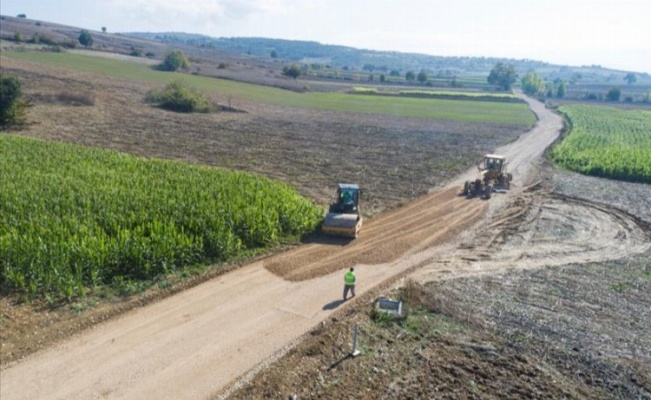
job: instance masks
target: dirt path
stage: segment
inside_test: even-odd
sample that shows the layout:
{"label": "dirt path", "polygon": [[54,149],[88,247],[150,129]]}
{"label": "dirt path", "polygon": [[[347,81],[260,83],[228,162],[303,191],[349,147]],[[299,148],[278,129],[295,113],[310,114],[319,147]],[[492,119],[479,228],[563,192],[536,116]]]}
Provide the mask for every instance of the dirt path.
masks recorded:
{"label": "dirt path", "polygon": [[[3,400],[18,399],[139,399],[162,398],[187,399],[207,398],[220,392],[240,376],[269,358],[325,319],[341,305],[342,269],[355,264],[359,282],[359,295],[397,275],[420,265],[428,265],[418,272],[423,280],[444,275],[442,264],[452,264],[451,260],[464,261],[468,271],[477,270],[477,264],[468,258],[481,256],[483,250],[466,248],[459,252],[454,245],[444,245],[487,214],[496,218],[494,241],[500,241],[499,233],[509,229],[516,231],[520,225],[508,225],[524,213],[506,205],[509,200],[523,194],[522,188],[529,168],[558,134],[563,122],[535,100],[529,104],[539,117],[538,125],[519,140],[500,150],[512,160],[511,167],[516,179],[516,190],[487,202],[476,199],[470,200],[457,196],[459,183],[475,174],[471,170],[446,188],[371,221],[365,226],[361,238],[351,243],[314,243],[264,261],[252,264],[152,305],[99,325],[63,343],[3,369],[0,396]],[[537,244],[534,236],[523,233],[522,246],[505,256],[498,268],[506,268],[511,260],[528,258],[522,248]],[[598,228],[581,236],[588,244],[593,234],[613,224],[613,218],[590,219]],[[552,215],[557,211],[559,224],[567,211],[560,203],[539,207]],[[624,237],[623,244],[639,236],[631,226],[629,236],[610,230],[609,237]],[[521,210],[532,210],[536,207],[533,201],[522,205]],[[594,254],[598,257],[611,249],[603,247]],[[576,216],[579,221],[594,212]],[[567,253],[575,253],[575,248],[567,247]]]}
{"label": "dirt path", "polygon": [[448,279],[521,269],[531,269],[564,265],[575,263],[580,264],[599,261],[614,260],[644,252],[651,247],[651,237],[638,223],[635,218],[621,211],[583,200],[537,192],[522,194],[483,228],[478,228],[466,243],[441,251],[429,250],[432,261],[407,277],[420,282]]}

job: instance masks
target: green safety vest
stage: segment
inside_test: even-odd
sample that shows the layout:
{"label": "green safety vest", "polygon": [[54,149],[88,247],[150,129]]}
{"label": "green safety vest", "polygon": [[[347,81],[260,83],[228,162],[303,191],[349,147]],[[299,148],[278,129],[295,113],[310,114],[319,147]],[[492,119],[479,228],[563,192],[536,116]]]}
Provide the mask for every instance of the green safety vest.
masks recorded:
{"label": "green safety vest", "polygon": [[353,285],[355,284],[355,280],[356,278],[354,272],[349,271],[347,272],[346,273],[344,279],[346,285]]}

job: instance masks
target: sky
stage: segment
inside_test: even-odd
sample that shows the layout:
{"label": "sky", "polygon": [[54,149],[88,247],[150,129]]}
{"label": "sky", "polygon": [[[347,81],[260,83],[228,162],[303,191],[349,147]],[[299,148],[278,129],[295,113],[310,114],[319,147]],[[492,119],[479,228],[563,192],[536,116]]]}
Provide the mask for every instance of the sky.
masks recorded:
{"label": "sky", "polygon": [[260,37],[295,40],[307,40],[366,49],[411,52],[445,56],[477,56],[540,60],[556,64],[579,66],[594,65],[630,71],[651,73],[651,0],[407,0],[0,0],[0,14],[12,16],[23,13],[30,19],[59,23],[99,31],[104,26],[111,32],[166,32],[173,31],[202,34],[215,37]]}

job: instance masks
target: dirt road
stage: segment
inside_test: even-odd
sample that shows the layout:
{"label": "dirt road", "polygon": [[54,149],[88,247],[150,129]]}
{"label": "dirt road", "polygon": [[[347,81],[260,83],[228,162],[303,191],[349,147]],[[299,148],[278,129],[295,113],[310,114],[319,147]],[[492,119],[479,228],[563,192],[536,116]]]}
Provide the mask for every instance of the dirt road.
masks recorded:
{"label": "dirt road", "polygon": [[[512,160],[510,166],[515,176],[516,189],[507,195],[497,196],[490,202],[459,197],[460,182],[474,174],[472,170],[447,187],[370,221],[359,239],[351,243],[313,243],[263,261],[249,265],[181,293],[97,326],[63,343],[3,369],[0,396],[3,400],[18,399],[148,399],[153,398],[188,399],[207,398],[219,393],[240,376],[268,359],[325,319],[341,305],[343,268],[355,265],[359,282],[358,295],[399,274],[419,266],[418,275],[425,280],[446,274],[441,269],[444,257],[467,260],[470,254],[481,255],[482,249],[464,249],[459,253],[455,244],[467,237],[461,232],[482,220],[485,214],[502,217],[492,228],[496,233],[493,240],[499,240],[499,232],[518,227],[508,224],[524,214],[506,206],[508,199],[521,194],[529,168],[558,135],[562,125],[561,119],[533,100],[529,104],[540,119],[536,127],[515,142],[499,150]],[[594,233],[616,222],[614,236],[622,238],[620,252],[641,247],[634,225],[624,229],[625,234],[618,234],[617,227],[628,226],[624,216],[619,220],[608,217],[596,223],[598,228],[582,236],[587,243]],[[527,258],[514,248],[511,259],[504,258],[498,268],[509,266],[509,260]],[[465,273],[477,269],[477,264],[468,260]],[[595,257],[602,257],[611,247],[596,249]],[[528,247],[532,244],[531,236],[521,244]],[[547,206],[546,212],[554,213],[554,206]],[[558,202],[557,211],[562,212],[563,202]]]}
{"label": "dirt road", "polygon": [[[635,218],[622,211],[596,203],[553,194],[538,187],[512,191],[508,196],[493,196],[485,224],[465,233],[456,246],[451,246],[445,251],[431,251],[431,262],[408,277],[422,282],[498,272],[513,269],[528,269],[617,259],[646,251],[650,247],[648,235]],[[515,185],[522,188],[529,179],[531,168],[557,136],[553,133],[562,130],[562,121],[559,116],[546,110],[540,102],[526,99],[540,120],[535,128],[524,135],[517,141],[499,150],[500,154],[506,154],[510,161],[509,168],[513,172]],[[455,184],[460,185],[463,179],[459,179]]]}

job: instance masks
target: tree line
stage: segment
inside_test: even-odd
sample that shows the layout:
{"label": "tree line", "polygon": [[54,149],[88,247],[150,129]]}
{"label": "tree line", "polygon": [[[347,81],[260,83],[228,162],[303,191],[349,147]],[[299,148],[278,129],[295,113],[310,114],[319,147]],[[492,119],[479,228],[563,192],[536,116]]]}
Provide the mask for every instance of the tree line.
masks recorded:
{"label": "tree line", "polygon": [[[561,79],[557,78],[550,82],[547,81],[534,72],[527,72],[520,80],[520,86],[523,92],[530,96],[544,96],[549,97],[564,98],[567,93],[567,83]],[[501,90],[509,91],[518,80],[519,75],[513,65],[499,62],[493,68],[487,78],[487,82],[492,85]],[[622,95],[621,87],[615,86],[608,89],[604,96],[593,93],[589,93],[584,97],[588,100],[604,100],[614,102],[619,102]],[[623,79],[630,85],[634,84],[637,80],[636,74],[632,73],[627,73]],[[630,96],[624,99],[629,102],[633,101]],[[641,101],[646,102],[649,95]]]}

